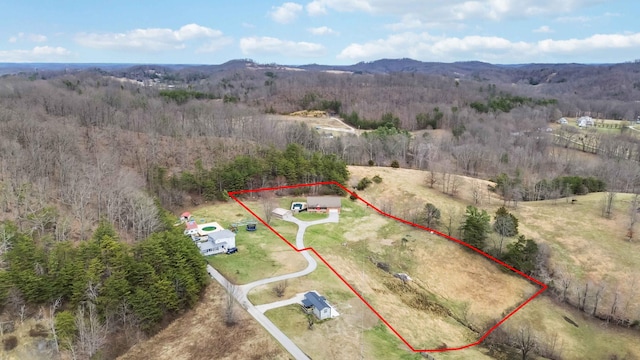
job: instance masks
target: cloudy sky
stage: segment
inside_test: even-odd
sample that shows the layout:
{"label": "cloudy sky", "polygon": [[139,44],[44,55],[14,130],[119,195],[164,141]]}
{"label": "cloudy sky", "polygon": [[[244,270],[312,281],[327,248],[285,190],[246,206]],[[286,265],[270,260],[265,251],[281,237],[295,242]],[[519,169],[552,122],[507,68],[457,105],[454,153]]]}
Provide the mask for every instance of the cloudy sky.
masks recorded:
{"label": "cloudy sky", "polygon": [[249,58],[261,63],[299,64],[348,64],[385,58],[409,58],[425,61],[449,62],[475,60],[504,64],[539,62],[572,62],[587,63],[624,62],[640,58],[640,0],[306,0],[302,1],[244,0],[192,0],[188,1],[144,0],[77,1],[73,0],[6,0],[2,6],[2,20],[0,24],[0,62],[63,62],[219,64],[232,59]]}

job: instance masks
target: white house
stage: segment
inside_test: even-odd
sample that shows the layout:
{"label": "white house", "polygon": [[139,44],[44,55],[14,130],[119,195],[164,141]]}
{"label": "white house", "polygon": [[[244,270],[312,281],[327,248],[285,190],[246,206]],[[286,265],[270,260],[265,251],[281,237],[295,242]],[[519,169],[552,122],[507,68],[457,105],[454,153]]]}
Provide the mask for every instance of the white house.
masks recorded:
{"label": "white house", "polygon": [[197,245],[203,255],[210,255],[222,253],[226,252],[228,249],[236,247],[236,242],[235,238],[236,234],[229,230],[224,230],[209,233],[204,241],[201,240],[196,242]]}
{"label": "white house", "polygon": [[594,119],[588,116],[583,116],[577,119],[577,125],[580,127],[584,127],[595,126],[595,122]]}
{"label": "white house", "polygon": [[325,298],[321,296],[315,291],[311,291],[304,294],[304,298],[302,301],[302,305],[306,311],[310,311],[320,320],[322,320],[339,316],[338,312],[327,302]]}

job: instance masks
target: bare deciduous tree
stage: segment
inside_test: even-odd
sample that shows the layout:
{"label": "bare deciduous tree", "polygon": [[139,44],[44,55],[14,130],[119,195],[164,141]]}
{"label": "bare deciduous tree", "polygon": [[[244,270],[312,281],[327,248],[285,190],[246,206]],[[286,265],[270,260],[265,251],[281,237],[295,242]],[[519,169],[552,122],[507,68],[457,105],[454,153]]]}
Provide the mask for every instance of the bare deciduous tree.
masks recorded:
{"label": "bare deciduous tree", "polygon": [[604,195],[602,212],[602,216],[608,219],[612,219],[612,209],[616,193],[612,191],[608,191],[604,193]]}
{"label": "bare deciduous tree", "polygon": [[627,231],[627,237],[628,241],[633,241],[634,235],[635,225],[637,222],[638,217],[638,213],[640,210],[640,194],[635,193],[630,204],[629,213],[629,219]]}
{"label": "bare deciduous tree", "polygon": [[60,352],[59,342],[56,329],[55,318],[55,313],[57,309],[61,306],[62,300],[61,298],[58,298],[54,301],[53,301],[49,308],[49,324],[51,335],[53,339],[56,353]]}
{"label": "bare deciduous tree", "polygon": [[576,289],[578,297],[578,307],[581,311],[585,311],[587,298],[588,298],[589,284],[590,286],[591,281],[586,281],[584,287],[584,288],[577,287]]}
{"label": "bare deciduous tree", "polygon": [[273,290],[275,294],[278,298],[282,298],[284,295],[288,286],[288,284],[287,280],[285,280],[277,283],[273,288]]}
{"label": "bare deciduous tree", "polygon": [[272,191],[266,191],[261,193],[261,200],[262,206],[264,213],[264,217],[268,225],[269,223],[270,225],[272,218],[272,212],[273,210],[276,206],[274,195]]}
{"label": "bare deciduous tree", "polygon": [[472,185],[471,192],[473,201],[475,206],[477,206],[481,205],[482,191],[482,186],[480,182],[476,180],[473,180],[471,187]]}
{"label": "bare deciduous tree", "polygon": [[605,285],[604,283],[600,283],[600,284],[596,289],[595,293],[594,294],[594,300],[592,314],[594,316],[596,316],[599,303],[602,297],[603,293],[605,289]]}
{"label": "bare deciduous tree", "polygon": [[515,342],[516,347],[521,351],[522,356],[522,360],[526,360],[528,355],[533,351],[536,345],[535,336],[534,338],[531,328],[528,326],[520,328],[517,332]]}
{"label": "bare deciduous tree", "polygon": [[452,205],[448,205],[450,206],[445,207],[443,212],[444,216],[442,220],[442,225],[449,236],[454,236],[454,230],[459,229],[463,216],[463,215],[459,208]]}
{"label": "bare deciduous tree", "polygon": [[108,326],[100,321],[97,309],[92,301],[88,301],[78,307],[76,315],[76,325],[78,337],[77,344],[78,348],[78,352],[87,358],[92,358],[106,342],[108,333]]}
{"label": "bare deciduous tree", "polygon": [[227,292],[224,300],[223,305],[224,321],[226,326],[231,327],[237,324],[238,319],[237,317],[236,302],[235,298],[239,291],[236,285],[229,282],[228,281],[225,287]]}

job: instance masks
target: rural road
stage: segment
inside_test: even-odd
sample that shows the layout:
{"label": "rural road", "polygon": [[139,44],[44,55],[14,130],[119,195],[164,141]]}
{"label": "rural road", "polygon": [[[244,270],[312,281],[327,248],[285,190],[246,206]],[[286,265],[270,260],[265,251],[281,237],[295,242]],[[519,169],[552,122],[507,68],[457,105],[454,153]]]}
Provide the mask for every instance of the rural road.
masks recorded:
{"label": "rural road", "polygon": [[[269,304],[262,304],[260,309],[249,301],[247,296],[249,292],[256,287],[271,283],[307,275],[315,270],[317,266],[316,260],[306,251],[302,251],[301,253],[308,263],[307,267],[300,271],[292,273],[259,280],[254,282],[242,285],[236,285],[232,284],[220,273],[210,265],[207,265],[207,270],[211,277],[217,281],[230,292],[239,303],[296,359],[310,359],[301,349],[261,312],[261,309],[268,308],[276,308]],[[337,223],[339,220],[339,214],[332,210],[327,218],[310,222],[298,220],[297,218],[291,217],[285,218],[284,220],[298,224],[298,231],[296,235],[296,249],[304,249],[304,233],[309,226],[327,223]]]}

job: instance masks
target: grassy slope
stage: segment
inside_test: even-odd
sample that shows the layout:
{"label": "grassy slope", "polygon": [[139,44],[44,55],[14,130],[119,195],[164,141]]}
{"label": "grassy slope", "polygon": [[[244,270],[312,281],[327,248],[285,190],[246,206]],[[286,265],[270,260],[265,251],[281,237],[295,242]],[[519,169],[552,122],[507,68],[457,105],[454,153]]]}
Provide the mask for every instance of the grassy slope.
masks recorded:
{"label": "grassy slope", "polygon": [[[614,286],[622,287],[626,284],[633,284],[640,264],[637,255],[640,249],[640,242],[631,243],[624,241],[626,213],[629,201],[629,195],[619,195],[616,200],[613,220],[606,220],[599,215],[603,194],[591,194],[577,197],[578,201],[573,205],[560,200],[555,204],[551,201],[520,203],[517,210],[510,209],[520,220],[520,231],[536,240],[549,244],[552,250],[551,262],[560,267],[565,267],[578,278],[598,280],[605,278]],[[559,307],[548,299],[541,298],[533,301],[517,317],[539,324],[536,328],[542,335],[559,332],[564,343],[565,357],[570,359],[593,358],[592,354],[625,354],[629,352],[640,357],[640,345],[637,332],[602,327],[598,321],[584,319],[585,328],[566,327],[562,316],[568,312],[576,317],[581,316],[572,310]],[[371,167],[349,167],[353,184],[365,176],[371,177],[377,174],[383,178],[384,187],[377,186],[360,193],[363,197],[373,199],[372,203],[381,203],[394,199],[399,203],[410,203],[420,207],[430,201],[441,209],[454,208],[461,212],[472,200],[470,192],[471,183],[476,180],[467,178],[458,198],[452,198],[435,189],[429,189],[424,184],[426,173],[414,170]],[[491,194],[484,192],[481,207],[492,213],[503,203]],[[402,214],[411,211],[397,206],[392,213]]]}
{"label": "grassy slope", "polygon": [[[433,348],[442,344],[447,340],[450,346],[463,345],[475,340],[478,336],[459,325],[455,319],[445,316],[432,316],[427,312],[406,306],[404,301],[412,301],[411,293],[404,297],[396,295],[397,290],[387,288],[387,284],[396,284],[397,280],[376,268],[368,259],[372,256],[388,262],[392,265],[392,270],[410,272],[415,279],[415,288],[428,294],[435,290],[442,295],[432,294],[431,298],[453,310],[459,318],[463,312],[469,306],[456,299],[474,290],[477,296],[488,298],[490,304],[475,301],[467,296],[466,303],[473,303],[468,320],[484,325],[484,321],[496,321],[503,310],[518,303],[536,290],[518,278],[504,274],[487,261],[476,262],[466,270],[470,272],[460,280],[452,280],[450,274],[460,270],[460,262],[453,260],[450,265],[438,266],[441,261],[425,261],[421,258],[415,258],[415,254],[433,258],[434,253],[443,258],[452,253],[457,257],[476,259],[476,255],[463,251],[456,245],[381,216],[359,203],[351,202],[344,199],[340,224],[327,224],[309,228],[305,236],[305,245],[313,247],[323,255],[337,271],[341,274],[409,341],[418,348]],[[353,296],[323,265],[308,277],[289,281],[286,297],[310,289],[317,289],[333,301],[343,302],[342,295]],[[250,293],[251,300],[260,303],[276,301],[275,294],[269,286]],[[405,235],[411,239],[405,246],[398,246]],[[280,230],[281,221],[273,221],[274,229]],[[466,352],[477,357],[482,355],[476,350]],[[455,293],[446,292],[447,286],[454,287]],[[334,286],[341,287],[346,290],[336,292]],[[493,284],[495,288],[486,288],[485,284]],[[420,281],[423,276],[428,277],[427,281]],[[493,294],[499,295],[494,298],[486,297]],[[477,282],[477,276],[485,277]],[[424,242],[429,237],[430,243]]]}
{"label": "grassy slope", "polygon": [[[581,277],[594,276],[600,271],[615,269],[625,275],[636,266],[632,255],[636,245],[621,243],[614,238],[602,237],[623,221],[624,204],[618,202],[615,220],[599,220],[598,193],[584,197],[578,197],[578,204],[572,205],[559,201],[555,204],[541,202],[521,204],[514,212],[521,220],[521,231],[529,236],[548,242],[554,250],[553,261],[566,266]],[[284,298],[309,289],[317,289],[334,302],[343,316],[328,322],[316,325],[315,330],[285,329],[302,346],[323,327],[347,336],[333,340],[337,347],[342,349],[340,355],[356,356],[362,351],[366,358],[415,358],[396,337],[377,323],[375,316],[358,307],[363,304],[322,264],[313,274],[289,282]],[[541,337],[559,333],[564,358],[602,358],[614,353],[624,355],[628,353],[640,356],[640,349],[636,343],[637,333],[614,328],[606,328],[570,308],[564,308],[545,298],[540,298],[530,304],[505,324],[509,329],[528,322]],[[335,256],[330,260],[332,265],[341,266],[350,274],[359,274],[363,268],[349,270],[353,254],[361,255],[374,252],[384,259],[398,258],[398,234],[407,235],[400,225],[380,222],[365,209],[348,205],[341,217],[352,221],[350,228],[341,228],[339,224],[309,228],[308,244],[329,253],[350,252],[344,256]],[[356,182],[363,176],[382,175],[384,186],[377,185],[359,194],[376,205],[383,205],[389,212],[406,217],[428,201],[443,209],[456,209],[461,212],[471,200],[468,189],[472,179],[467,179],[457,200],[422,185],[425,173],[411,170],[383,168],[351,167],[352,181]],[[270,270],[274,273],[284,273],[289,260],[285,258],[274,260],[270,250],[277,249],[282,240],[262,234],[261,247],[265,252],[256,251],[254,260],[238,261],[226,271],[232,274],[234,267],[241,269],[257,260],[269,259],[253,269]],[[219,221],[225,227],[228,222],[248,217],[248,213],[233,202],[194,210],[196,217]],[[608,269],[590,259],[579,239],[591,239],[589,244],[605,256],[614,260]],[[258,304],[279,300],[269,286],[252,291],[249,298]],[[470,350],[439,354],[436,358],[449,359],[481,358],[483,354],[478,347]],[[281,221],[274,221],[273,225],[289,240],[295,240],[295,227]],[[484,192],[481,206],[492,212],[501,204],[499,200]],[[305,316],[290,309],[285,319],[305,323]],[[329,357],[337,355],[325,348],[308,349],[318,357]],[[456,312],[468,306],[450,299],[448,306]],[[421,272],[429,269],[407,262],[407,269]],[[266,314],[276,321],[282,320],[282,316],[272,310]],[[412,247],[425,237],[413,236],[407,246]],[[566,316],[579,323],[578,329],[562,319]],[[431,249],[441,251],[439,257],[447,253],[447,248],[441,246]],[[362,246],[364,238],[382,240],[377,242],[369,241],[366,247]],[[242,251],[247,242],[239,237],[238,245]],[[353,227],[356,218],[367,227]],[[261,204],[254,202],[250,207],[259,212]],[[248,281],[257,275],[247,273],[242,280]],[[583,211],[590,214],[589,221],[578,221],[584,217]],[[368,319],[366,324],[357,325],[360,318]],[[279,206],[286,206],[289,200],[281,200]],[[437,291],[452,290],[447,286]],[[230,256],[221,258],[240,260]],[[356,240],[345,243],[345,238]],[[265,229],[261,225],[258,234]],[[564,230],[558,235],[558,228]]]}
{"label": "grassy slope", "polygon": [[235,306],[238,314],[238,324],[232,327],[226,327],[223,322],[224,305],[226,297],[226,291],[216,282],[212,282],[207,288],[200,303],[193,309],[189,311],[153,337],[136,345],[119,359],[124,360],[144,360],[148,359],[167,360],[194,360],[225,359],[232,360],[251,359],[260,360],[289,359],[289,354],[247,313],[239,306]]}

